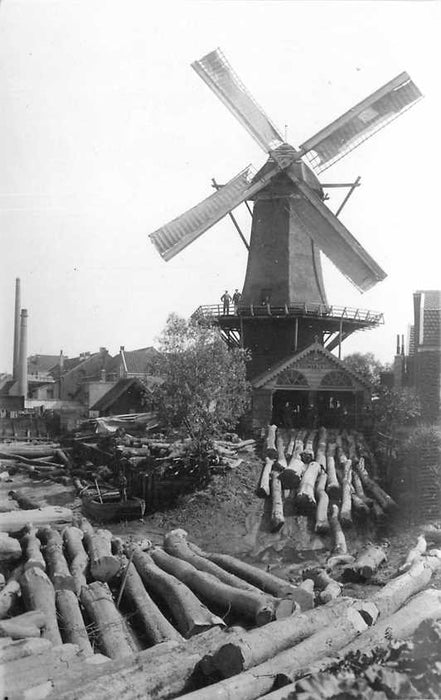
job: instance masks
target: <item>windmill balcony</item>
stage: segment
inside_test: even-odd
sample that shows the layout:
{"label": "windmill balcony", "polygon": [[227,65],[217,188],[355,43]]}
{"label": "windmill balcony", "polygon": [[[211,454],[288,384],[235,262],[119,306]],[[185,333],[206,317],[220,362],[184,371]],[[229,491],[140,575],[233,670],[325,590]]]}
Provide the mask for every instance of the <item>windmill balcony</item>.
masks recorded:
{"label": "windmill balcony", "polygon": [[231,320],[233,322],[241,319],[264,318],[309,317],[327,319],[335,321],[341,320],[348,321],[353,321],[362,326],[371,327],[384,324],[384,318],[383,313],[356,308],[344,307],[314,303],[299,302],[278,306],[264,303],[260,305],[240,305],[236,307],[232,304],[229,309],[229,313],[224,313],[223,304],[203,305],[198,307],[192,315],[194,319],[218,320],[227,322]]}

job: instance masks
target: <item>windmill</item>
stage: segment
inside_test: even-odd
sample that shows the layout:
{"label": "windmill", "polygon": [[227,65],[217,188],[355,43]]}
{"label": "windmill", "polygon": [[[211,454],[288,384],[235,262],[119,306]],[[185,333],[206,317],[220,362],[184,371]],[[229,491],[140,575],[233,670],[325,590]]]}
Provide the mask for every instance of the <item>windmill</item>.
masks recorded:
{"label": "windmill", "polygon": [[244,86],[219,48],[193,63],[192,67],[268,155],[268,160],[258,172],[249,165],[215,192],[194,207],[151,234],[150,238],[164,260],[168,261],[243,202],[254,201],[247,267],[240,306],[234,314],[226,315],[209,307],[201,307],[199,313],[215,317],[230,344],[240,344],[252,350],[251,375],[258,373],[293,350],[302,350],[318,336],[328,349],[333,349],[354,330],[371,327],[381,322],[383,316],[357,310],[337,309],[328,305],[323,281],[319,251],[323,252],[348,279],[363,293],[385,278],[386,274],[324,202],[324,191],[317,176],[416,103],[423,96],[406,72],[402,73],[296,148],[285,142],[282,135]]}

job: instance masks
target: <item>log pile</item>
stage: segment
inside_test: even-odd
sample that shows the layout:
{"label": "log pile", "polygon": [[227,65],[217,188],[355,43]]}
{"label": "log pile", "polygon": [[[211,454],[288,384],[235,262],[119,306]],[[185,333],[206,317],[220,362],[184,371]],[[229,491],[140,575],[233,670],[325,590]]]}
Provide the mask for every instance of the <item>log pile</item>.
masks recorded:
{"label": "log pile", "polygon": [[28,474],[30,478],[38,480],[49,479],[63,483],[68,483],[69,477],[68,469],[71,463],[70,458],[70,449],[61,447],[60,443],[46,442],[41,442],[34,444],[27,442],[13,442],[9,443],[5,442],[0,443],[0,459],[3,466],[12,474],[19,470]]}
{"label": "log pile", "polygon": [[198,684],[204,686],[187,697],[254,698],[273,690],[278,683],[289,683],[313,664],[325,664],[342,650],[379,644],[390,627],[393,634],[414,629],[417,620],[441,617],[440,595],[429,591],[429,598],[407,604],[409,598],[426,588],[434,572],[441,570],[441,551],[431,548],[421,536],[393,578],[367,601],[344,597],[345,577],[337,582],[334,569],[342,566],[347,580],[369,581],[385,556],[384,547],[367,546],[356,559],[344,553],[330,558],[328,568],[304,569],[303,582],[297,585],[229,555],[205,552],[189,540],[185,530],[173,530],[166,534],[162,546],[114,538],[109,531],[94,528],[82,517],[75,524],[35,526],[29,522],[20,532],[4,533],[5,551],[13,554],[0,562],[6,585],[0,593],[0,655],[5,691],[13,697],[47,697],[59,700],[112,697],[136,691],[142,697],[173,698],[192,689],[197,666]]}
{"label": "log pile", "polygon": [[361,433],[321,429],[317,430],[280,430],[272,424],[269,428],[263,456],[264,462],[257,486],[257,496],[271,500],[271,522],[274,532],[284,526],[284,502],[288,501],[296,514],[314,516],[315,532],[320,535],[332,534],[335,554],[347,553],[344,531],[369,518],[373,521],[381,520],[396,507],[394,501],[369,474],[368,465],[370,454]]}
{"label": "log pile", "polygon": [[72,455],[73,465],[71,471],[74,478],[74,484],[80,494],[96,495],[98,487],[103,493],[113,491],[117,496],[123,479],[127,495],[144,500],[146,512],[151,513],[170,504],[178,495],[205,486],[212,474],[225,473],[240,466],[247,453],[254,451],[255,443],[254,439],[240,440],[236,434],[227,434],[224,439],[214,440],[201,451],[190,439],[174,441],[169,441],[161,434],[149,436],[136,436],[118,433],[110,437],[100,437],[96,435],[80,436],[72,440]]}

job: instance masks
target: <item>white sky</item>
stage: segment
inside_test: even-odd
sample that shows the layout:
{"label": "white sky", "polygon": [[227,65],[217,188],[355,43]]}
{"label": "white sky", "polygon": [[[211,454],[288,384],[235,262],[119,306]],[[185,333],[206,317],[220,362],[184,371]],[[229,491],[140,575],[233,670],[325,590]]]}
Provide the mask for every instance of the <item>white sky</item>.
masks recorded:
{"label": "white sky", "polygon": [[[438,166],[440,160],[441,86],[440,75],[441,2],[262,1],[151,3],[138,0],[3,0],[0,9],[0,372],[11,369],[15,276],[22,279],[22,305],[29,309],[29,353],[57,354],[61,348],[70,356],[105,345],[114,354],[122,343],[128,350],[152,344],[172,310],[187,316],[200,304],[215,303],[224,289],[243,285],[247,252],[227,217],[168,264],[162,261],[146,235],[210,194],[211,176],[225,182],[251,161],[260,168],[266,156],[188,65],[219,45],[254,96],[281,129],[288,124],[288,139],[294,147],[400,72],[407,70],[426,98],[322,176],[322,181],[351,181],[361,174],[362,183],[340,218],[387,272],[388,278],[363,296],[326,261],[324,266],[329,303],[385,311],[386,325],[378,330],[356,334],[344,344],[344,352],[372,351],[385,362],[393,357],[396,333],[405,333],[412,316],[412,292],[417,289],[441,289]],[[248,236],[250,214],[236,210]],[[329,205],[335,210],[344,193],[336,191]]]}

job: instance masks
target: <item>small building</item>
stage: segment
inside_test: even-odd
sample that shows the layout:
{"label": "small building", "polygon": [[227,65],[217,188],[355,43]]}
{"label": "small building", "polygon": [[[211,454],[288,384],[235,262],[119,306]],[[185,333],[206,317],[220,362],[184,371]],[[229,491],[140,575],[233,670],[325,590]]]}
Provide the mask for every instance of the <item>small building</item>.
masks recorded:
{"label": "small building", "polygon": [[163,381],[162,378],[151,376],[143,380],[137,377],[125,378],[119,379],[113,387],[95,403],[90,407],[90,413],[95,416],[124,415],[132,413],[138,413],[150,411],[153,407],[148,397],[155,387]]}
{"label": "small building", "polygon": [[359,427],[371,394],[371,384],[316,341],[299,353],[293,353],[250,381],[253,389],[252,404],[252,422],[254,427],[260,427],[271,422],[284,427],[317,427],[322,424],[331,427]]}

